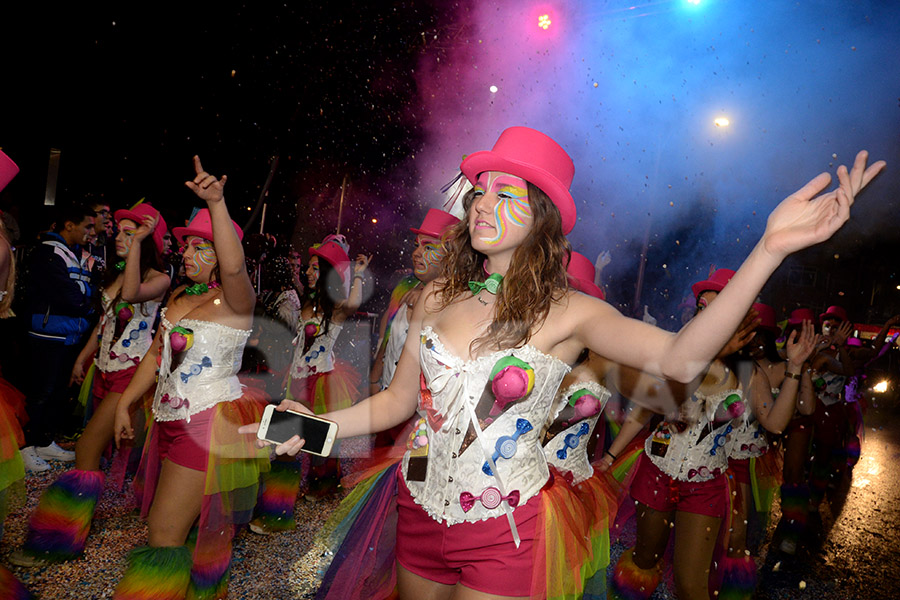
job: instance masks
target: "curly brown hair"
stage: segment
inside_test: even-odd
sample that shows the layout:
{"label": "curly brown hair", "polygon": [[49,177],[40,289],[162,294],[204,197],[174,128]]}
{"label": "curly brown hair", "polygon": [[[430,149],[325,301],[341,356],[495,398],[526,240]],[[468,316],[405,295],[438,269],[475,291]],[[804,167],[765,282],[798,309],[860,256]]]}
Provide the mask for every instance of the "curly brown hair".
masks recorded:
{"label": "curly brown hair", "polygon": [[[561,299],[569,289],[565,268],[571,251],[569,243],[563,234],[560,213],[549,198],[540,188],[528,182],[528,199],[533,215],[532,229],[524,241],[514,252],[509,269],[497,294],[494,318],[485,334],[470,343],[470,353],[492,344],[497,350],[518,347],[528,342],[534,331],[542,325],[548,314],[552,303]],[[444,235],[444,243],[447,253],[441,265],[441,275],[435,285],[440,308],[446,307],[462,295],[470,293],[468,285],[469,280],[482,281],[486,278],[483,266],[486,256],[472,247],[467,218],[463,218]],[[467,216],[476,195],[472,189],[464,197],[464,206]]]}

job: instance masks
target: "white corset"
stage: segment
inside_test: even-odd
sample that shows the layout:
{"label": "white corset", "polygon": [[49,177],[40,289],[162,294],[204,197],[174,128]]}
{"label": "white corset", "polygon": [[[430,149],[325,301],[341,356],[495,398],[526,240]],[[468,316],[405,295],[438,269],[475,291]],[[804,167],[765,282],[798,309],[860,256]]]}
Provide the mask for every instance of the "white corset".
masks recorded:
{"label": "white corset", "polygon": [[[101,321],[100,347],[95,361],[98,369],[106,373],[117,372],[138,365],[152,344],[153,334],[152,330],[160,304],[158,301],[147,301],[135,305],[125,302],[128,306],[122,308],[117,312],[112,304],[112,300],[104,292],[102,296],[104,310]],[[120,325],[118,315],[122,311],[129,311],[132,315]],[[124,325],[116,340],[116,329]]]}
{"label": "white corset", "polygon": [[342,323],[329,322],[328,331],[325,335],[315,336],[308,350],[304,353],[307,338],[306,325],[313,325],[322,328],[322,319],[317,317],[305,322],[300,322],[297,334],[293,341],[294,347],[293,357],[289,375],[296,380],[305,378],[318,373],[325,373],[334,370],[334,355],[333,351],[335,343],[342,329]]}
{"label": "white corset", "polygon": [[735,427],[730,435],[728,456],[732,459],[742,460],[762,456],[768,450],[768,442],[765,430],[762,426],[750,413],[752,411],[746,411],[742,417],[735,420]]}
{"label": "white corset", "polygon": [[[414,500],[436,521],[445,520],[447,525],[484,520],[506,514],[512,505],[521,506],[538,493],[550,476],[541,445],[543,433],[565,398],[556,396],[558,386],[569,369],[565,363],[528,345],[465,361],[448,351],[431,327],[425,327],[420,334],[420,362],[422,373],[418,412],[425,420],[427,443],[408,450],[403,459],[402,472]],[[519,400],[498,401],[492,390],[491,371],[500,360],[521,360],[533,370],[531,391]],[[423,480],[410,472],[411,460],[422,460],[422,454],[428,455]],[[463,451],[461,447],[473,422],[473,413],[479,418],[473,424],[480,432]],[[527,369],[516,367],[516,373],[526,373]],[[489,457],[497,471],[490,468]]]}
{"label": "white corset", "polygon": [[708,396],[696,392],[681,408],[686,428],[680,433],[675,423],[663,421],[645,441],[645,454],[655,466],[674,479],[697,482],[712,479],[727,471],[728,439],[734,428],[732,419],[716,424],[713,417],[719,405],[732,395],[744,396],[740,389],[732,389]]}
{"label": "white corset", "polygon": [[[563,402],[551,428],[561,425],[566,427],[544,444],[543,452],[548,463],[564,473],[571,473],[573,485],[589,479],[594,473],[587,454],[588,442],[611,394],[609,390],[602,385],[592,381],[574,382],[560,393]],[[599,405],[594,407],[586,417],[579,408],[578,400],[571,410],[567,407],[572,406],[570,399],[583,389],[592,397],[599,401]]]}
{"label": "white corset", "polygon": [[394,374],[408,334],[409,326],[407,314],[408,310],[406,305],[402,303],[391,322],[389,336],[385,348],[383,359],[382,384],[383,389],[387,388]]}
{"label": "white corset", "polygon": [[[157,387],[153,405],[153,413],[157,421],[189,420],[191,416],[222,402],[234,400],[242,395],[242,388],[237,376],[241,363],[244,346],[251,332],[204,320],[182,319],[174,325],[165,318],[165,308],[160,323],[164,329],[162,354]],[[193,334],[193,340],[183,352],[173,353],[172,339],[174,327],[184,328]]]}

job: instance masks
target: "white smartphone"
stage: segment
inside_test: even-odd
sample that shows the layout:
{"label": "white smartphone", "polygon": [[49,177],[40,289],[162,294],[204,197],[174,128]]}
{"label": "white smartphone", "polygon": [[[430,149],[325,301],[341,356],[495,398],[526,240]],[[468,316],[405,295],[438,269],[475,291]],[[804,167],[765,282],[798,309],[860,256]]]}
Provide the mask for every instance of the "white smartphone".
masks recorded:
{"label": "white smartphone", "polygon": [[306,441],[301,451],[320,456],[329,456],[338,432],[338,427],[337,423],[317,417],[288,410],[281,412],[275,410],[275,405],[270,404],[264,410],[257,435],[258,439],[278,444],[283,443],[295,435],[299,436]]}

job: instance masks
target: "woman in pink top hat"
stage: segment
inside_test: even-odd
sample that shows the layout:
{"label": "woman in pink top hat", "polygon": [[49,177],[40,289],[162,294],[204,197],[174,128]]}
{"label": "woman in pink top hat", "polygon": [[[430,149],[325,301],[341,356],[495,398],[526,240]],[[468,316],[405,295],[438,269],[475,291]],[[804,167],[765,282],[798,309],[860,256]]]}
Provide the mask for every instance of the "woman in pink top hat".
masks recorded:
{"label": "woman in pink top hat", "polygon": [[[237,376],[251,324],[256,295],[247,274],[241,242],[242,231],[230,218],[224,199],[225,176],[219,179],[204,170],[198,157],[194,157],[195,177],[185,185],[208,205],[199,211],[187,227],[174,228],[174,235],[184,246],[184,267],[191,284],[177,287],[161,314],[161,324],[153,343],[117,404],[114,429],[116,442],[134,438],[129,407],[156,384],[151,424],[135,486],[138,503],[149,528],[148,545],[131,551],[127,569],[114,594],[114,598],[226,598],[232,539],[236,525],[249,515],[255,502],[260,470],[268,469],[268,459],[235,431],[240,424],[259,420],[265,404],[244,396]],[[195,522],[198,528],[196,542],[191,549],[185,544]]]}
{"label": "woman in pink top hat", "polygon": [[[119,229],[116,241],[117,262],[107,272],[107,280],[101,289],[103,315],[75,362],[71,378],[76,384],[85,380],[85,364],[91,362],[84,391],[90,394],[88,412],[92,415],[75,447],[75,469],[64,474],[45,491],[38,506],[30,518],[25,545],[11,556],[11,561],[20,566],[34,567],[76,558],[83,552],[95,507],[103,488],[105,474],[100,469],[102,456],[112,442],[115,413],[119,399],[134,375],[143,356],[150,348],[160,303],[171,282],[161,266],[162,238],[167,229],[158,211],[147,202],[130,209],[116,211],[115,216]],[[123,462],[122,476],[128,455],[121,454],[115,459]]]}
{"label": "woman in pink top hat", "polygon": [[[467,218],[452,230],[441,277],[425,287],[412,315],[409,337],[389,388],[347,409],[323,415],[338,422],[340,437],[368,434],[394,426],[418,411],[425,426],[412,442],[398,472],[397,579],[401,598],[469,598],[546,596],[547,573],[534,569],[534,545],[543,543],[541,521],[549,475],[540,435],[561,407],[557,392],[560,382],[585,347],[608,359],[661,376],[689,382],[705,369],[741,321],[765,281],[789,253],[828,238],[847,218],[852,197],[882,169],[882,162],[866,169],[866,153],[860,153],[851,173],[839,168],[840,189],[817,196],[831,179],[821,175],[781,204],[770,216],[765,235],[716,302],[675,335],[623,315],[603,301],[569,289],[563,262],[570,249],[564,236],[576,223],[575,203],[569,191],[574,173],[573,163],[563,148],[544,134],[522,126],[504,130],[492,150],[468,155],[460,168],[475,187],[463,200]],[[279,453],[298,453],[304,441],[294,438],[276,448]],[[300,404],[286,401],[281,408],[302,409]]]}

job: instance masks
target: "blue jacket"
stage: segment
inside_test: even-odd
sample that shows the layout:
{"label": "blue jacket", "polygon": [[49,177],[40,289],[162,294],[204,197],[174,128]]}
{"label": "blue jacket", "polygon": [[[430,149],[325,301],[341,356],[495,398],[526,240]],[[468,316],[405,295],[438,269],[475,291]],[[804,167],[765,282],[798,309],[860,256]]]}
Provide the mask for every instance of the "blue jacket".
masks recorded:
{"label": "blue jacket", "polygon": [[72,345],[80,342],[84,334],[91,326],[94,288],[91,282],[91,272],[82,258],[80,247],[69,248],[62,237],[54,233],[47,233],[42,235],[40,244],[35,248],[30,257],[29,279],[26,290],[27,313],[30,317],[29,336]]}

